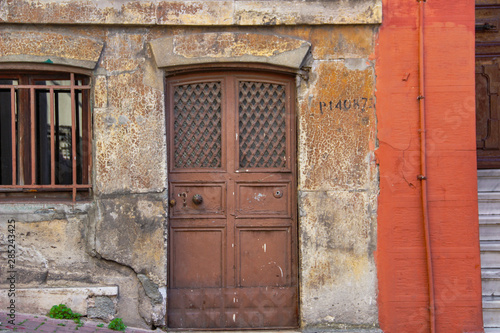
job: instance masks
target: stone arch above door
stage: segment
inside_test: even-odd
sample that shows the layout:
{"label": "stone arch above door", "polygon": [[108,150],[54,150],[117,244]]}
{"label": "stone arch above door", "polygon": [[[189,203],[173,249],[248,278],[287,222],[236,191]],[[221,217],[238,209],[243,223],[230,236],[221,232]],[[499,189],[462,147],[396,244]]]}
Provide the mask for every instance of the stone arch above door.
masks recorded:
{"label": "stone arch above door", "polygon": [[157,66],[161,68],[219,63],[232,63],[239,62],[263,64],[279,66],[300,70],[312,44],[304,40],[289,37],[263,34],[226,32],[215,32],[213,33],[205,33],[167,37],[154,40],[150,43]]}

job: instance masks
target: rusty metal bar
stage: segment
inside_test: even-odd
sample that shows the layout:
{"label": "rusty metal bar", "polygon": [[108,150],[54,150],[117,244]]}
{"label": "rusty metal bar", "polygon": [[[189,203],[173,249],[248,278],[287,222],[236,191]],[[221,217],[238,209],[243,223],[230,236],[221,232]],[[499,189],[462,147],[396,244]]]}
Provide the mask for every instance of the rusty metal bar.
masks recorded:
{"label": "rusty metal bar", "polygon": [[4,185],[0,186],[0,192],[4,189],[65,189],[72,190],[73,188],[80,189],[84,189],[91,188],[92,184],[86,184],[64,185],[38,185],[34,184],[36,185]]}
{"label": "rusty metal bar", "polygon": [[[51,85],[15,85],[17,86],[9,85],[0,85],[0,89],[9,89],[13,87],[15,88],[13,89],[32,89],[32,88],[40,90],[46,90]],[[69,90],[73,87],[71,85],[67,86],[61,86],[57,86],[58,91],[59,90]],[[88,90],[91,88],[88,84],[84,86],[78,86],[78,89]]]}
{"label": "rusty metal bar", "polygon": [[91,169],[92,154],[91,143],[91,121],[88,95],[90,91],[81,91],[82,97],[82,135],[82,140],[86,138],[86,142],[82,142],[83,151],[82,152],[82,183],[90,183]]}
{"label": "rusty metal bar", "polygon": [[17,163],[16,140],[16,109],[15,88],[11,87],[11,138],[12,160],[12,185],[16,185],[17,183]]}
{"label": "rusty metal bar", "polygon": [[33,185],[35,184],[36,176],[36,162],[35,139],[35,90],[34,88],[30,88],[30,113],[31,111],[30,123],[31,131],[30,129],[31,143],[31,148],[30,146],[31,154],[31,184]]}
{"label": "rusty metal bar", "polygon": [[[92,160],[92,156],[93,152],[92,145],[92,122],[91,109],[89,104],[87,101],[87,105],[85,110],[85,114],[87,121],[87,142],[88,140],[87,148],[88,164],[87,177],[87,181],[88,183],[92,183],[92,172],[91,174],[93,158]],[[87,96],[86,100],[89,101],[89,96]]]}
{"label": "rusty metal bar", "polygon": [[73,196],[73,201],[76,201],[76,189],[77,177],[76,154],[76,111],[75,88],[75,80],[74,73],[70,73],[71,87],[71,108],[72,130],[71,144],[72,146],[72,174]]}
{"label": "rusty metal bar", "polygon": [[55,112],[56,108],[55,107],[54,88],[50,88],[50,143],[51,149],[50,147],[51,159],[51,185],[55,185],[55,149],[54,130],[55,116]]}

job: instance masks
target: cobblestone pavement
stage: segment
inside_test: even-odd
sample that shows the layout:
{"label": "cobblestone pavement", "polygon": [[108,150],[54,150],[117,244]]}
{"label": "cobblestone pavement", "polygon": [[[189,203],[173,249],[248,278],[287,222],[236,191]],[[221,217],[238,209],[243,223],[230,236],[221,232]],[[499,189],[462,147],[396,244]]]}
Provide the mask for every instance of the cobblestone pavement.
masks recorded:
{"label": "cobblestone pavement", "polygon": [[[98,322],[100,321],[82,319],[83,326],[80,326],[71,320],[64,320],[54,319],[41,315],[33,315],[16,313],[15,316],[14,325],[13,325],[7,321],[11,320],[6,312],[0,312],[0,332],[41,333],[46,333],[50,332],[65,333],[69,332],[78,333],[107,333],[112,332],[116,333],[120,331],[111,330],[107,328],[108,323]],[[154,331],[127,327],[124,333],[163,333],[163,331],[158,329]],[[102,327],[97,326],[102,324]]]}

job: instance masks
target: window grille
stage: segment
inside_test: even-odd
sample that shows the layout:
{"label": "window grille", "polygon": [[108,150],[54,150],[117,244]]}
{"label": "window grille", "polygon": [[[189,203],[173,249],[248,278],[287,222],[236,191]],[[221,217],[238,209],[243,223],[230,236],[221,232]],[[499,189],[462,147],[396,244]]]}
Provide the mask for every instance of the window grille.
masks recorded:
{"label": "window grille", "polygon": [[89,101],[90,88],[88,76],[71,73],[10,73],[0,72],[0,200],[37,199],[55,199],[70,198],[74,201],[90,197],[91,187],[91,123]]}

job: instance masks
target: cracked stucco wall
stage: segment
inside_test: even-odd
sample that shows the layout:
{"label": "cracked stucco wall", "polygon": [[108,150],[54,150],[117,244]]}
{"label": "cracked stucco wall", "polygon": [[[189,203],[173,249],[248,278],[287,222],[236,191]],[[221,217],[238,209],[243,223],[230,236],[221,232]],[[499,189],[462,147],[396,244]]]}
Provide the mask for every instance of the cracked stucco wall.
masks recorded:
{"label": "cracked stucco wall", "polygon": [[[160,1],[142,2],[132,1],[110,2],[38,0],[0,1],[0,24],[3,34],[24,35],[31,44],[22,51],[30,56],[21,61],[33,61],[50,53],[51,36],[65,36],[72,41],[82,38],[89,46],[101,50],[97,57],[88,49],[80,55],[78,48],[67,48],[61,58],[97,61],[93,73],[93,167],[94,201],[75,205],[25,204],[0,206],[0,228],[6,229],[7,218],[15,218],[19,227],[20,265],[23,269],[20,287],[56,287],[119,286],[115,312],[130,326],[148,327],[164,325],[167,274],[166,191],[167,185],[163,70],[158,68],[149,43],[160,38],[208,32],[235,32],[286,36],[311,42],[311,54],[305,66],[309,73],[309,79],[297,78],[299,243],[300,319],[303,327],[357,328],[378,326],[376,268],[374,262],[378,184],[377,168],[373,156],[376,146],[373,53],[377,27],[371,23],[380,23],[380,1],[367,1],[314,2],[284,1],[268,6],[262,1],[227,1],[232,11],[214,1]],[[0,55],[11,57],[12,41],[0,37]],[[1,266],[5,263],[5,252],[1,252]],[[64,45],[64,38],[55,39]],[[247,46],[252,49],[252,39]]]}

